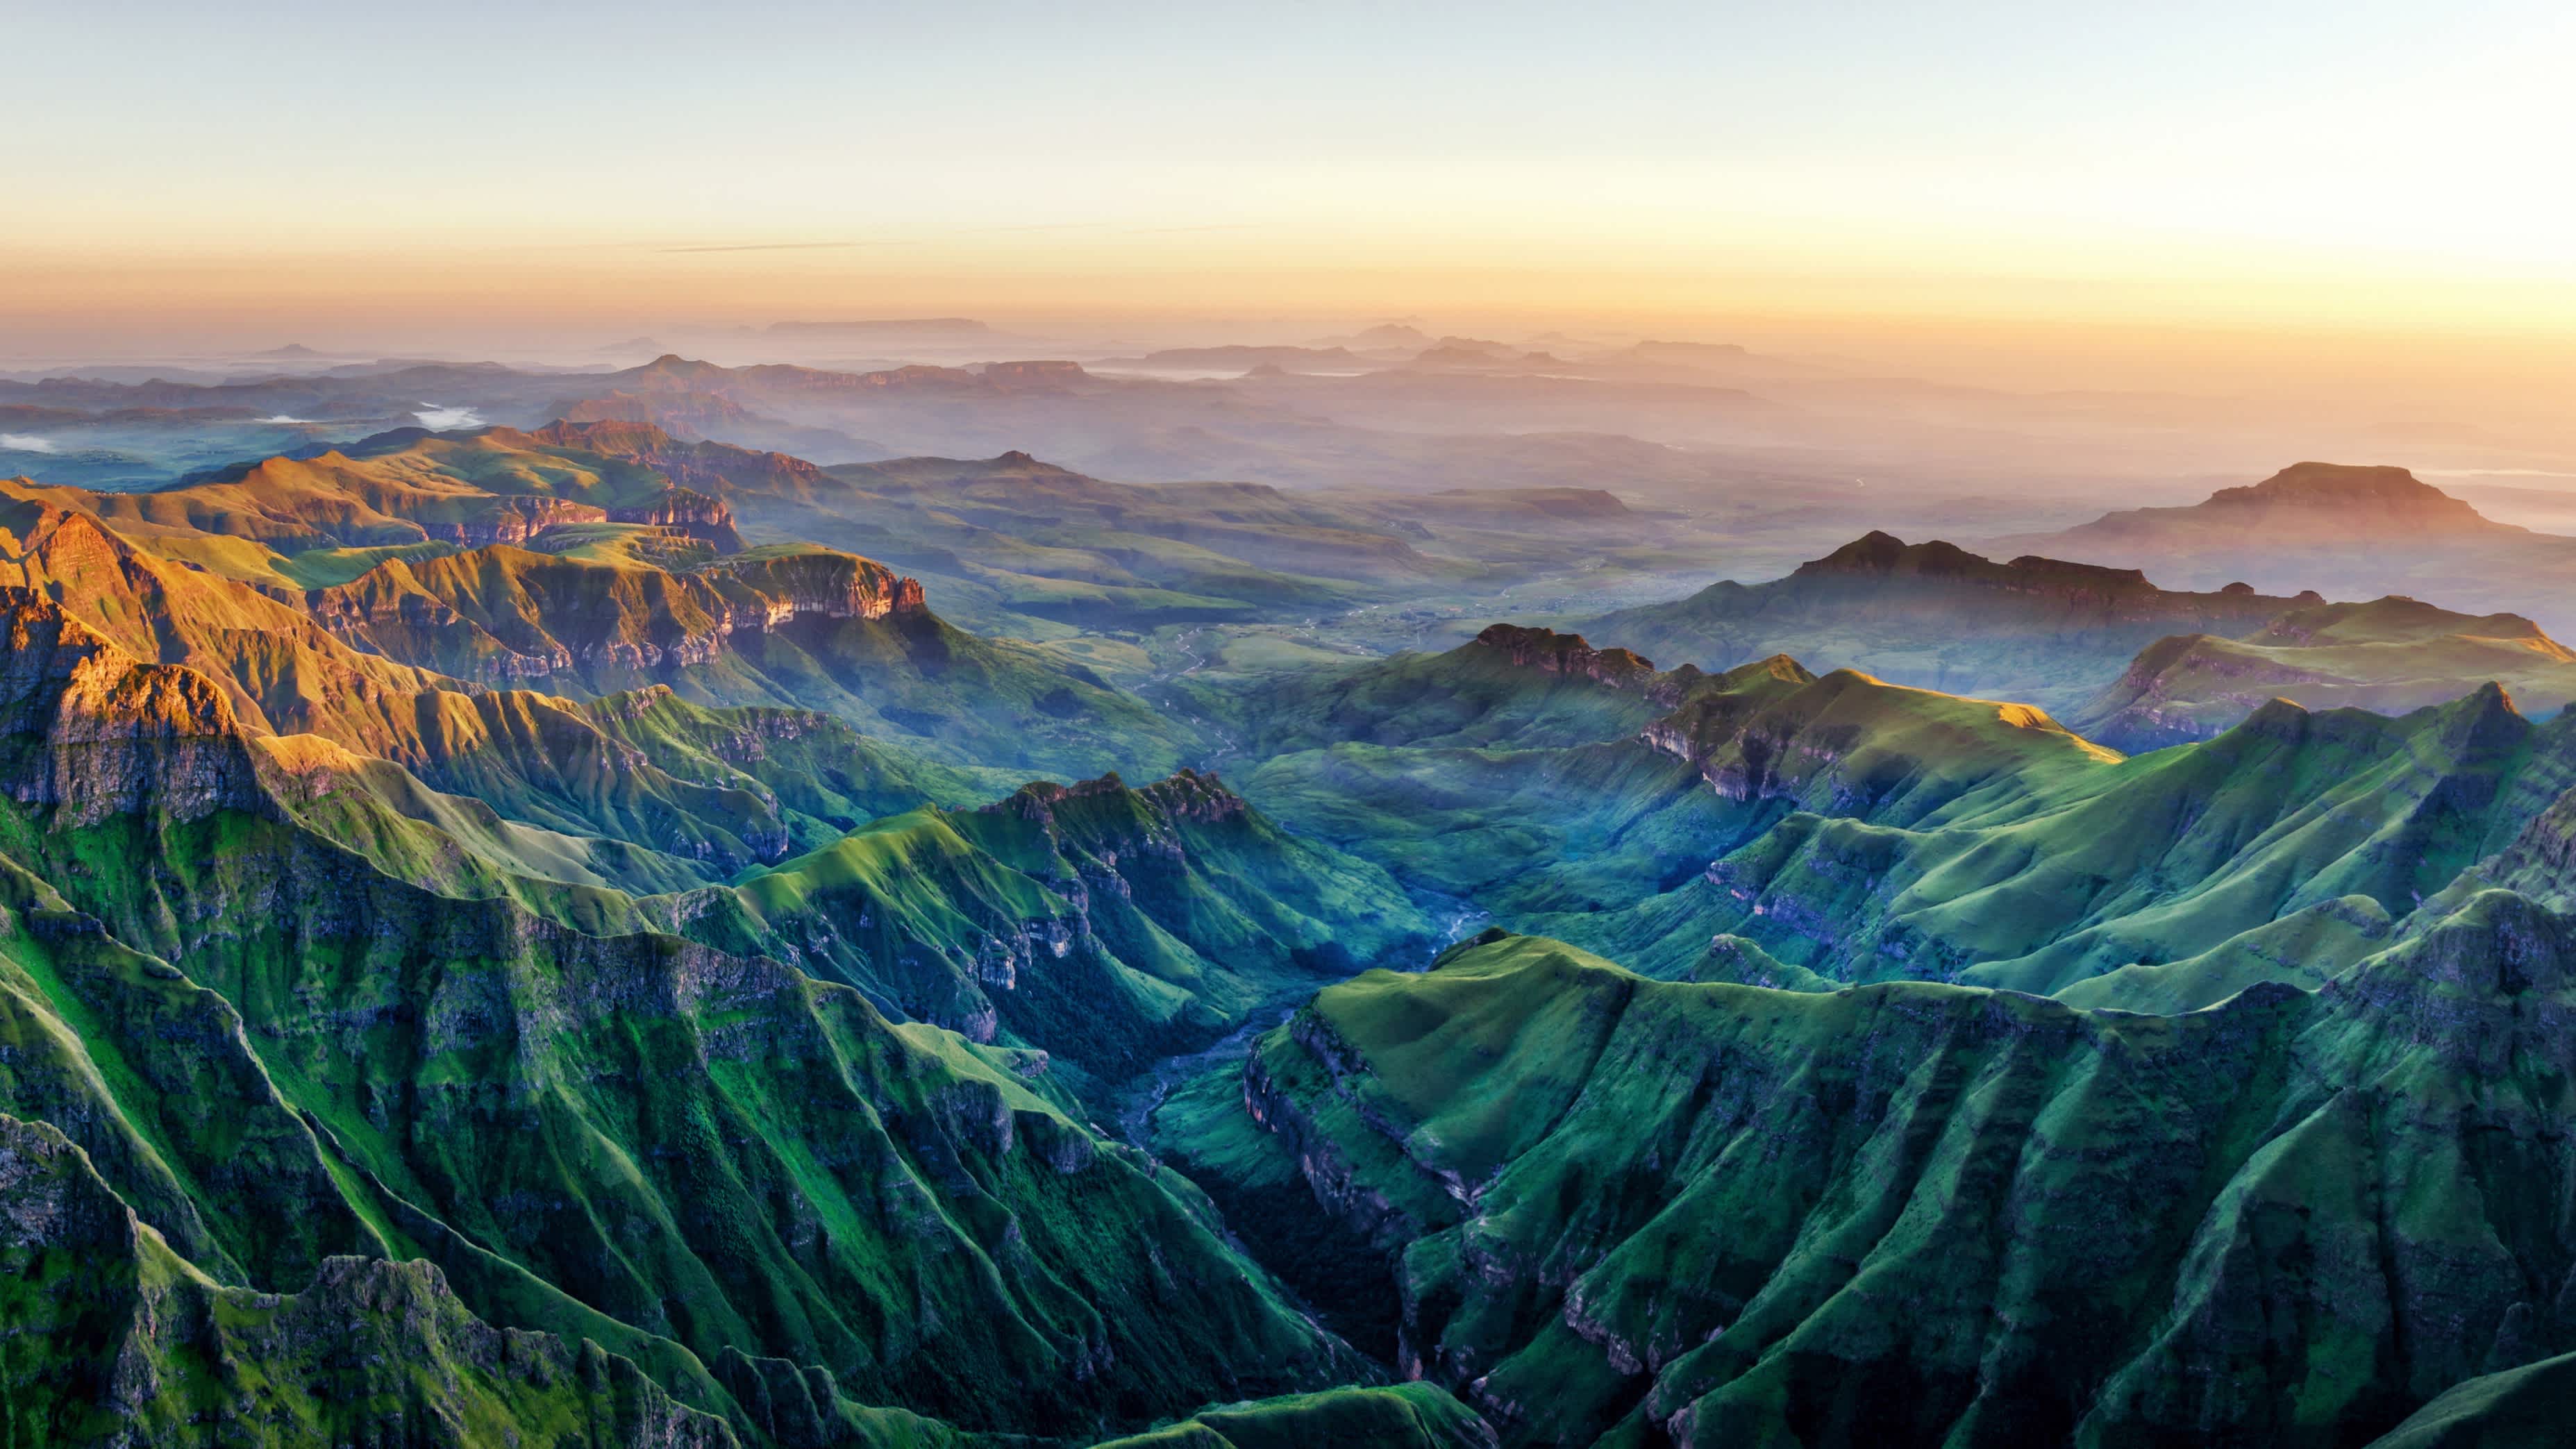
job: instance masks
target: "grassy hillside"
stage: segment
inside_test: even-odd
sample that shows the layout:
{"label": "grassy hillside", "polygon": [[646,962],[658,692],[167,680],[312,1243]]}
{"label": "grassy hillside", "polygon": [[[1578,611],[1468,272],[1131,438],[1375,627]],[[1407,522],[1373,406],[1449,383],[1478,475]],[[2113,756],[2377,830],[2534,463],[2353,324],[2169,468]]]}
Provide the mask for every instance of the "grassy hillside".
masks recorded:
{"label": "grassy hillside", "polygon": [[[900,1404],[973,1428],[1142,1425],[1202,1403],[1364,1379],[1368,1368],[1310,1326],[1223,1241],[1201,1201],[1068,1116],[1036,1053],[980,1046],[927,1025],[892,1023],[857,992],[778,964],[620,925],[622,895],[566,888],[557,905],[591,915],[591,931],[532,914],[511,897],[458,898],[392,878],[272,803],[266,765],[215,685],[186,669],[138,662],[49,605],[17,603],[0,744],[8,929],[0,934],[0,1004],[12,1049],[0,1074],[0,1111],[60,1130],[119,1200],[210,1283],[296,1292],[346,1255],[434,1262],[462,1309],[437,1308],[433,1280],[412,1277],[435,1320],[593,1339],[673,1397],[758,1440],[785,1386],[830,1422],[875,1423],[864,1404]],[[10,1369],[55,1384],[108,1370],[73,1334]],[[241,1353],[241,1372],[276,1372],[287,1402],[324,1387],[273,1343]],[[472,1423],[576,1412],[499,1386],[500,1407],[456,1401]],[[1175,895],[1184,928],[1235,900],[1212,888]],[[51,1219],[32,1242],[47,1264],[85,1252]],[[438,1346],[401,1341],[388,1361],[440,1362]]]}
{"label": "grassy hillside", "polygon": [[[1232,1121],[1248,1121],[1340,1224],[1392,1253],[1374,1291],[1398,1305],[1405,1362],[1457,1392],[1515,1443],[1849,1444],[2238,1442],[2352,1444],[2385,1432],[2459,1380],[2566,1352],[2576,1328],[2526,1298],[2576,1262],[2576,1238],[2544,1199],[2566,1161],[2556,1130],[2575,934],[2562,919],[2493,892],[2316,996],[2272,987],[2188,1018],[2097,1015],[2026,997],[1907,982],[1822,995],[1651,981],[1547,940],[1499,935],[1449,953],[1429,975],[1371,974],[1324,992],[1243,1066]],[[1248,1171],[1237,1128],[1202,1112],[1167,1111],[1165,1141],[1190,1171],[1220,1185]]]}
{"label": "grassy hillside", "polygon": [[2237,639],[2185,634],[2161,640],[2140,653],[2120,678],[2071,717],[2077,729],[2116,748],[2135,751],[2213,736],[2277,696],[2313,709],[2353,706],[2393,715],[2464,696],[2489,681],[2503,684],[2521,710],[2538,719],[2555,713],[2576,697],[2576,656],[2527,619],[2507,614],[2472,617],[2397,596],[2364,603],[2327,605],[2292,611]]}
{"label": "grassy hillside", "polygon": [[[1559,743],[1509,748],[1344,743],[1278,754],[1242,777],[1246,796],[1285,822],[1386,866],[1407,882],[1473,902],[1506,920],[1638,954],[1660,971],[1681,969],[1721,924],[1705,876],[1714,862],[1798,811],[1903,825],[2074,788],[2120,760],[2027,707],[1894,686],[1845,670],[1819,680],[1788,659],[1766,660],[1717,676],[1686,669],[1648,677],[1640,660],[1598,679],[1543,667],[1556,654],[1521,637],[1532,662],[1515,664],[1497,643],[1475,643],[1426,661],[1399,660],[1314,684],[1313,704],[1286,702],[1264,712],[1295,739],[1309,719],[1330,719],[1334,731],[1449,740],[1489,734]],[[1577,658],[1575,636],[1537,635]]]}

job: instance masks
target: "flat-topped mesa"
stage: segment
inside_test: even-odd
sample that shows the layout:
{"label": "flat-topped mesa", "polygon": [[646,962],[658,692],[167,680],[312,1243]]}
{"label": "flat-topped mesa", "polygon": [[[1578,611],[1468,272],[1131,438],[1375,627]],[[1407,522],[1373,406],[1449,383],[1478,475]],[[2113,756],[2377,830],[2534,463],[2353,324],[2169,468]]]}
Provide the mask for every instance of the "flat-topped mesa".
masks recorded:
{"label": "flat-topped mesa", "polygon": [[1650,686],[1658,676],[1651,662],[1624,648],[1595,649],[1582,635],[1508,624],[1494,624],[1481,632],[1473,643],[1499,652],[1516,666],[1585,678],[1615,688],[1640,688]]}
{"label": "flat-topped mesa", "polygon": [[690,488],[675,487],[642,504],[608,509],[608,522],[657,526],[676,536],[707,543],[721,554],[739,553],[744,546],[729,503]]}
{"label": "flat-topped mesa", "polygon": [[818,549],[790,553],[737,556],[706,566],[692,576],[704,580],[726,598],[731,628],[773,628],[801,617],[872,620],[924,611],[927,599],[920,583],[872,560],[840,552]]}
{"label": "flat-topped mesa", "polygon": [[2394,466],[2351,466],[2309,461],[2294,464],[2258,483],[2215,491],[2200,507],[2214,513],[2325,510],[2364,515],[2393,527],[2452,531],[2490,531],[2503,527],[2479,514],[2473,506],[2417,479],[2408,469]]}
{"label": "flat-topped mesa", "polygon": [[2255,484],[2219,489],[2197,504],[2120,510],[2054,533],[2018,536],[2016,541],[2035,549],[2141,561],[2159,569],[2268,569],[2281,551],[2509,543],[2536,537],[2524,528],[2487,519],[2468,503],[2418,479],[2404,468],[2301,462]]}
{"label": "flat-topped mesa", "polygon": [[987,363],[982,374],[987,383],[1000,387],[1050,386],[1085,380],[1089,376],[1080,363],[1068,360],[1019,360]]}

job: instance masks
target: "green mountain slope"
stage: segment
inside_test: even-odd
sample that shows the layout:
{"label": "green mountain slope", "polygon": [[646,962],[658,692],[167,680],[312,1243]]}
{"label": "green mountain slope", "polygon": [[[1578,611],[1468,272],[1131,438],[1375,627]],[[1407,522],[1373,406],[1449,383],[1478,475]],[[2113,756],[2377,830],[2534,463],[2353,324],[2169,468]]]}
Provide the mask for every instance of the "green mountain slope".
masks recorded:
{"label": "green mountain slope", "polygon": [[1247,797],[1283,822],[1385,866],[1410,884],[1467,900],[1518,926],[1559,932],[1666,974],[1685,968],[1733,914],[1705,878],[1712,861],[1762,839],[1775,823],[1800,811],[1907,826],[2072,789],[2120,760],[2028,707],[1893,686],[1847,670],[1819,679],[1783,657],[1708,676],[1689,668],[1655,676],[1630,655],[1604,680],[1547,667],[1549,660],[1588,654],[1579,637],[1512,631],[1529,663],[1515,663],[1491,630],[1484,641],[1426,660],[1402,658],[1314,684],[1313,703],[1268,709],[1293,742],[1325,720],[1334,732],[1441,740],[1486,737],[1593,743],[1497,748],[1341,743],[1277,755],[1241,777]]}
{"label": "green mountain slope", "polygon": [[347,1257],[327,1258],[300,1292],[276,1293],[220,1284],[179,1257],[98,1175],[83,1152],[51,1127],[0,1114],[0,1213],[13,1227],[0,1237],[0,1316],[22,1345],[0,1368],[0,1429],[13,1444],[142,1442],[165,1445],[235,1442],[323,1446],[395,1434],[406,1442],[460,1448],[488,1444],[732,1447],[739,1442],[723,1419],[678,1404],[629,1359],[604,1352],[596,1342],[487,1326],[458,1303],[433,1265]]}
{"label": "green mountain slope", "polygon": [[[1657,976],[1792,982],[1928,978],[2058,992],[2089,1005],[2188,1011],[2265,979],[2312,987],[2384,945],[2396,923],[2470,867],[2502,851],[2576,781],[2576,753],[2562,724],[2532,725],[2494,688],[2401,718],[2273,704],[2215,740],[2126,760],[2026,707],[1894,686],[1846,670],[1820,679],[1781,659],[1717,676],[1623,668],[1603,679],[1546,668],[1544,659],[1586,647],[1572,636],[1496,631],[1525,643],[1526,664],[1495,643],[1273,684],[1274,736],[1292,746],[1243,776],[1247,795],[1281,820],[1384,865],[1412,885],[1468,900],[1511,926],[1561,936]],[[1459,748],[1440,743],[1294,745],[1334,733],[1361,738],[1550,740],[1549,747]],[[1756,950],[1710,956],[1709,941],[1722,934]],[[1630,739],[1616,734],[1661,707]]]}
{"label": "green mountain slope", "polygon": [[[336,1255],[430,1259],[468,1312],[490,1324],[595,1339],[688,1404],[760,1433],[754,1409],[798,1382],[812,1412],[856,1423],[857,1404],[902,1404],[975,1428],[1139,1424],[1212,1400],[1307,1389],[1366,1376],[1366,1367],[1296,1314],[1221,1238],[1202,1202],[1063,1114],[1028,1054],[978,1047],[929,1026],[891,1024],[852,989],[666,935],[580,931],[530,914],[510,899],[445,897],[389,877],[268,802],[260,764],[217,686],[187,669],[137,662],[48,605],[20,598],[0,690],[0,847],[11,863],[0,995],[14,1047],[0,1073],[0,1112],[49,1123],[82,1148],[110,1189],[213,1281],[266,1291],[298,1291]],[[66,1342],[59,1373],[105,1372]]]}
{"label": "green mountain slope", "polygon": [[1436,655],[1401,653],[1383,660],[1193,688],[1179,682],[1193,710],[1220,722],[1237,748],[1258,758],[1345,742],[1384,746],[1533,747],[1582,745],[1631,735],[1673,708],[1702,675],[1690,667],[1666,675],[1626,649],[1596,650],[1580,636],[1497,623],[1466,644]]}
{"label": "green mountain slope", "polygon": [[2504,685],[2519,708],[2537,719],[2555,713],[2576,697],[2576,656],[2528,620],[2514,615],[2467,616],[2401,597],[2294,610],[2237,639],[2181,634],[2142,650],[2121,677],[2071,717],[2076,729],[2113,747],[2133,752],[2215,735],[2276,696],[2311,708],[2358,707],[2393,715],[2460,697],[2491,681]]}
{"label": "green mountain slope", "polygon": [[1226,1115],[1167,1108],[1165,1145],[1215,1186],[1285,1169],[1348,1234],[1392,1252],[1375,1290],[1400,1312],[1404,1361],[1457,1392],[1515,1443],[1862,1444],[2349,1443],[2382,1434],[2457,1382],[2567,1352],[2576,1331],[2553,1296],[2576,1259],[2576,1234],[2556,1207],[2576,938],[2565,920],[2493,891],[2315,995],[2268,987],[2191,1017],[2090,1014],[2033,998],[1906,982],[1819,995],[1651,981],[1546,940],[1498,935],[1452,952],[1427,976],[1369,975],[1333,989],[1258,1045]]}
{"label": "green mountain slope", "polygon": [[1098,1449],[1484,1449],[1495,1442],[1490,1429],[1451,1397],[1430,1385],[1414,1382],[1385,1388],[1349,1389],[1205,1409],[1185,1421],[1149,1433],[1103,1443]]}
{"label": "green mountain slope", "polygon": [[[1805,812],[1711,865],[1702,893],[1718,907],[1708,921],[1756,940],[1781,958],[1848,981],[1930,976],[2048,993],[2135,962],[2164,967],[2153,999],[2167,1006],[2205,1004],[2257,974],[2309,984],[2345,966],[2457,873],[2502,849],[2576,779],[2576,752],[2559,722],[2535,727],[2493,689],[2396,720],[2353,710],[2312,713],[2278,702],[2215,740],[2141,757],[1971,811],[1955,810],[1907,825]],[[2177,974],[2208,978],[2176,997]],[[2125,1005],[2093,988],[2090,1002]]]}
{"label": "green mountain slope", "polygon": [[637,918],[729,950],[778,957],[819,978],[849,982],[889,1010],[957,1030],[977,1041],[1039,1046],[1070,1067],[1075,1084],[1120,1082],[1161,1056],[1200,1049],[1267,1004],[1281,1003],[1370,964],[1419,962],[1431,947],[1429,922],[1383,870],[1284,834],[1212,778],[1186,773],[1136,790],[1112,776],[1067,788],[1033,783],[1000,803],[971,811],[921,811],[878,820],[822,849],[722,888],[636,902]]}
{"label": "green mountain slope", "polygon": [[2140,650],[2166,636],[2187,633],[2241,635],[2294,608],[2325,602],[2316,596],[2270,597],[2233,586],[2206,594],[2159,589],[2140,572],[2028,555],[2001,564],[1941,542],[1911,544],[1875,531],[1768,584],[1717,583],[1683,600],[1634,608],[1576,623],[1588,637],[1661,659],[1721,668],[1780,653],[1817,665],[1860,670],[1889,681],[1951,692],[2025,701],[2059,713],[2074,711],[2114,679]]}

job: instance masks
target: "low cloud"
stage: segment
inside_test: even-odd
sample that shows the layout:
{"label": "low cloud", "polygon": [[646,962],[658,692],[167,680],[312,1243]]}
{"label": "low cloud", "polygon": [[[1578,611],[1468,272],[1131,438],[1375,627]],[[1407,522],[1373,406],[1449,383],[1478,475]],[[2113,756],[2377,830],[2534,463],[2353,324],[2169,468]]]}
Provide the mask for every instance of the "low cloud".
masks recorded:
{"label": "low cloud", "polygon": [[444,431],[482,426],[484,420],[473,407],[465,405],[450,406],[424,402],[414,414],[422,426],[433,431]]}
{"label": "low cloud", "polygon": [[52,454],[60,451],[57,445],[44,438],[32,435],[11,433],[0,433],[0,450],[18,451],[45,454]]}
{"label": "low cloud", "polygon": [[308,420],[280,414],[272,416],[256,419],[257,423],[269,425],[300,425],[309,422]]}

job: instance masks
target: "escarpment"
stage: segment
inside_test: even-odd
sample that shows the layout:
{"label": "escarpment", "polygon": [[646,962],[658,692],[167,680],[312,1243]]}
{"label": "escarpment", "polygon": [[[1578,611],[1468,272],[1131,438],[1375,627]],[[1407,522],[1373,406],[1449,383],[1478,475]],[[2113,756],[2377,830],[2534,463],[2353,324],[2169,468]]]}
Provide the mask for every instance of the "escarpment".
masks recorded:
{"label": "escarpment", "polygon": [[676,572],[627,568],[502,546],[434,559],[389,561],[349,584],[311,591],[304,602],[315,619],[374,653],[494,684],[595,675],[605,680],[705,664],[725,654],[737,635],[922,614],[926,603],[920,584],[870,560],[825,550],[765,550],[724,556],[698,569]]}

